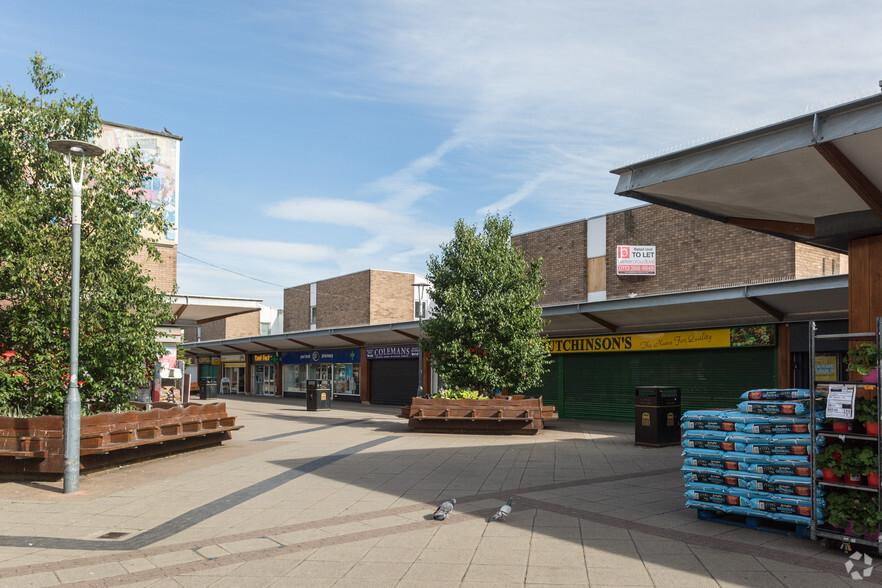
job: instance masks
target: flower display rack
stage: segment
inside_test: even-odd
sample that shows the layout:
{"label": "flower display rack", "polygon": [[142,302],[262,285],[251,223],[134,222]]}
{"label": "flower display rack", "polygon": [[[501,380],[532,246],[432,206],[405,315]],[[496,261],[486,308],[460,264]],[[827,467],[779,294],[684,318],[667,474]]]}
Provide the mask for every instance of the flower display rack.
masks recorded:
{"label": "flower display rack", "polygon": [[[82,416],[80,427],[80,466],[83,471],[100,469],[113,465],[218,444],[231,438],[231,432],[243,427],[235,424],[236,417],[227,414],[225,403],[195,404],[154,403],[139,410]],[[50,478],[62,476],[64,470],[63,443],[63,418],[59,416],[42,416],[30,418],[0,417],[0,473],[3,477]]]}
{"label": "flower display rack", "polygon": [[[825,469],[824,475],[813,479],[813,487],[822,486],[827,495],[824,523],[813,517],[811,527],[811,537],[829,542],[873,547],[882,553],[882,544],[879,539],[879,522],[882,518],[882,490],[879,485],[879,474],[882,469],[882,439],[878,434],[878,423],[882,415],[879,392],[880,386],[878,369],[873,380],[821,383],[815,382],[815,373],[810,370],[812,413],[816,404],[828,393],[830,385],[840,384],[855,387],[856,405],[864,415],[851,421],[827,422],[818,429],[813,419],[811,428],[813,470]],[[862,341],[873,340],[875,349],[882,343],[882,318],[876,318],[876,332],[819,335],[815,322],[810,323],[809,366],[815,365],[816,341],[820,339],[838,339]],[[824,439],[824,445],[835,449],[833,464],[824,451],[818,439]],[[829,470],[828,465],[838,465],[839,472]],[[859,422],[865,418],[872,418],[868,423]],[[861,531],[855,532],[853,526]]]}

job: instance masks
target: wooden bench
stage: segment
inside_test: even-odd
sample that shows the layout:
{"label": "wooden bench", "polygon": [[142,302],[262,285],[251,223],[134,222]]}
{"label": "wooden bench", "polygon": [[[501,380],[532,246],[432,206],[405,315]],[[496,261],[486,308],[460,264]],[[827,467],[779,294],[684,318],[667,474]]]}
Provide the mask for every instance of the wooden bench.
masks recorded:
{"label": "wooden bench", "polygon": [[[171,403],[154,403],[149,410],[83,416],[81,420],[80,441],[81,470],[98,469],[109,465],[211,445],[216,445],[231,438],[231,432],[243,428],[235,423],[237,417],[227,415],[224,403],[175,405]],[[63,419],[59,416],[25,418],[0,417],[0,474],[59,474],[64,472],[63,447]]]}
{"label": "wooden bench", "polygon": [[541,397],[529,398],[461,399],[413,398],[410,405],[402,408],[399,417],[408,419],[408,425],[415,430],[439,432],[514,433],[534,434],[543,428],[545,421],[555,420],[558,416],[553,406],[543,406]]}

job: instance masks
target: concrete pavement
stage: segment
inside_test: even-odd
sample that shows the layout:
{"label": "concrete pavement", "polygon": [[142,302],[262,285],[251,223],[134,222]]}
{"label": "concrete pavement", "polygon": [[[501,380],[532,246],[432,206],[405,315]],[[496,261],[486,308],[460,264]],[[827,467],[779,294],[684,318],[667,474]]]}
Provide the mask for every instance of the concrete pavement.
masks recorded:
{"label": "concrete pavement", "polygon": [[[0,484],[0,586],[359,586],[688,586],[756,586],[831,587],[855,584],[846,571],[847,556],[818,542],[700,520],[684,504],[680,449],[635,447],[632,425],[561,419],[534,437],[412,433],[394,409],[336,402],[330,412],[306,412],[304,400],[224,397],[229,410],[245,427],[221,446],[82,476],[78,494],[62,494],[62,482],[7,482]],[[453,515],[443,523],[431,519],[438,502],[450,497],[458,499]],[[516,500],[507,523],[486,520],[511,495]],[[882,583],[880,570],[862,582]]]}

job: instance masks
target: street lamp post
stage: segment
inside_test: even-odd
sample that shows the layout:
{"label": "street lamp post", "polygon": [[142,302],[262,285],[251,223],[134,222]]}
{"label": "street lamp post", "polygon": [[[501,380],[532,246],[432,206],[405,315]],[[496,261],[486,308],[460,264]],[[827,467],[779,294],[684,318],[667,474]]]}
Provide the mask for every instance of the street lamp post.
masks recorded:
{"label": "street lamp post", "polygon": [[[70,352],[69,385],[64,405],[63,428],[63,446],[64,468],[63,491],[67,493],[77,492],[79,484],[80,452],[80,426],[81,406],[78,383],[79,296],[80,284],[80,248],[82,215],[81,210],[81,200],[85,158],[103,154],[103,149],[87,142],[72,140],[49,140],[49,148],[67,156],[69,166],[72,190],[72,212],[71,216],[72,238],[71,314],[70,319]],[[79,157],[79,173],[75,173],[74,157]]]}
{"label": "street lamp post", "polygon": [[418,380],[418,384],[416,397],[423,397],[423,365],[422,342],[422,320],[425,314],[425,306],[423,300],[424,289],[430,284],[426,283],[416,283],[412,285],[418,288],[418,301],[417,305],[418,313],[418,335],[419,347]]}

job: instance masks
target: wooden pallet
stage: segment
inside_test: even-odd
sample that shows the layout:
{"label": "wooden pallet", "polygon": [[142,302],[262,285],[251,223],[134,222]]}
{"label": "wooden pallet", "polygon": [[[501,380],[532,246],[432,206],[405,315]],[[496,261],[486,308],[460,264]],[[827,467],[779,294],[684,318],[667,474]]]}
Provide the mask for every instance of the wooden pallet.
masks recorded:
{"label": "wooden pallet", "polygon": [[698,519],[732,525],[755,530],[804,538],[810,538],[811,534],[809,525],[775,520],[760,516],[731,513],[709,509],[696,509]]}

